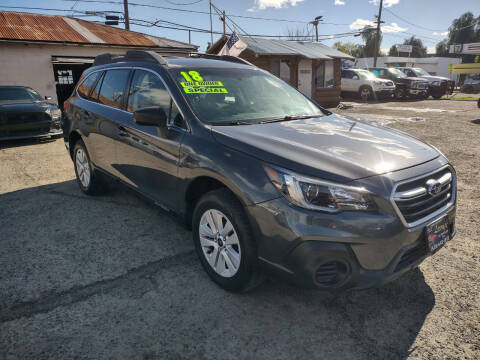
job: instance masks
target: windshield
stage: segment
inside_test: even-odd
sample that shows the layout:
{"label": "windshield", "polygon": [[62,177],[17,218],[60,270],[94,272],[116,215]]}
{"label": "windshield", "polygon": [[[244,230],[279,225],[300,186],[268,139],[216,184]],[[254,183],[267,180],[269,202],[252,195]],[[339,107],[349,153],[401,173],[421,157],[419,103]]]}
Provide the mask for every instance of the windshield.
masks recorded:
{"label": "windshield", "polygon": [[0,87],[0,101],[19,101],[23,100],[32,101],[42,101],[40,95],[33,90],[28,88],[20,87],[3,87],[5,88]]}
{"label": "windshield", "polygon": [[419,76],[430,76],[430,74],[424,70],[420,68],[414,68],[414,70],[418,77]]}
{"label": "windshield", "polygon": [[199,69],[175,70],[170,70],[193,110],[199,119],[205,123],[222,125],[240,122],[247,124],[259,122],[266,119],[283,119],[287,117],[306,115],[312,115],[319,116],[323,115],[320,108],[296,90],[281,80],[260,70],[252,69],[239,69],[197,68]]}
{"label": "windshield", "polygon": [[357,70],[355,71],[362,79],[373,80],[377,79],[376,75],[369,71],[365,70]]}
{"label": "windshield", "polygon": [[406,77],[406,74],[399,70],[397,69],[391,68],[389,69],[394,78],[394,79]]}
{"label": "windshield", "polygon": [[480,74],[469,74],[468,76],[467,74],[467,79],[471,80],[475,80],[480,81]]}

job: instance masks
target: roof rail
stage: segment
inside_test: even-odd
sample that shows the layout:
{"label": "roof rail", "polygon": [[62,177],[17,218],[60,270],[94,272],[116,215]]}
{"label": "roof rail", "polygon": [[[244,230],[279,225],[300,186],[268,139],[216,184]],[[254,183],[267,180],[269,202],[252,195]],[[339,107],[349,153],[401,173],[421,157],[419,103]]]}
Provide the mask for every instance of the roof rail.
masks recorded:
{"label": "roof rail", "polygon": [[131,50],[128,50],[125,55],[120,55],[107,53],[96,56],[93,63],[93,66],[96,66],[125,61],[137,61],[152,62],[157,63],[164,66],[168,66],[168,63],[164,57],[153,51]]}
{"label": "roof rail", "polygon": [[190,54],[190,57],[195,57],[211,59],[222,60],[232,62],[239,63],[252,66],[256,66],[246,60],[239,57],[228,55],[224,55],[204,54],[200,54],[196,53],[194,54]]}

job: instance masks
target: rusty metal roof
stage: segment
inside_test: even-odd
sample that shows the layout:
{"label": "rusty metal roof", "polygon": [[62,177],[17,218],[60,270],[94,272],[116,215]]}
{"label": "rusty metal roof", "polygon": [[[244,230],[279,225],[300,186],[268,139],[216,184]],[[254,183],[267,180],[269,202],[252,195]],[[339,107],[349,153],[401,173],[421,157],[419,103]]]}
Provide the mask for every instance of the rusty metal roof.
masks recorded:
{"label": "rusty metal roof", "polygon": [[198,46],[164,38],[121,29],[101,24],[94,23],[83,20],[70,17],[28,13],[0,11],[0,39],[4,40],[21,41],[55,42],[64,43],[91,44],[105,45],[151,47],[152,48],[166,48],[170,50],[196,51]]}

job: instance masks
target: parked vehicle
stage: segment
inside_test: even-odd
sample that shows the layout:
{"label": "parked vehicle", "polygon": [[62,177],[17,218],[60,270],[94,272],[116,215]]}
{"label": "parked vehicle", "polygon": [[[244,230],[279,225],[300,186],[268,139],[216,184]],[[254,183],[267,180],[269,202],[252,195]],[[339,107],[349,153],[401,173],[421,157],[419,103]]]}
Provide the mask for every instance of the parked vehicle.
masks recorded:
{"label": "parked vehicle", "polygon": [[122,58],[107,54],[97,57],[92,67],[85,71],[76,90],[66,102],[63,128],[65,143],[73,161],[79,187],[86,195],[102,192],[102,176],[108,174],[149,198],[165,210],[180,216],[193,231],[194,244],[202,266],[214,282],[231,291],[245,291],[257,285],[265,270],[301,285],[322,289],[362,288],[379,285],[397,278],[435,252],[455,235],[456,174],[448,160],[435,148],[405,133],[331,113],[276,77],[238,58],[213,56],[205,58],[164,58],[153,52],[129,51]]}
{"label": "parked vehicle", "polygon": [[49,97],[42,98],[36,91],[28,87],[20,86],[0,86],[0,140],[6,140],[52,136],[58,136],[62,134],[61,127],[61,110],[54,104],[47,101],[52,99]]}
{"label": "parked vehicle", "polygon": [[375,98],[381,98],[392,97],[395,90],[395,84],[391,81],[378,78],[372,73],[367,70],[361,69],[343,69],[341,75],[341,89],[342,93],[358,94],[362,98],[368,99]]}
{"label": "parked vehicle", "polygon": [[480,92],[480,74],[468,74],[461,89],[461,92],[468,93],[475,93]]}
{"label": "parked vehicle", "polygon": [[415,77],[424,79],[429,82],[429,90],[428,94],[434,98],[438,99],[447,94],[452,94],[455,87],[455,82],[445,77],[431,75],[423,69],[419,68],[407,67],[398,67],[398,69],[405,73],[409,77]]}
{"label": "parked vehicle", "polygon": [[395,68],[386,68],[379,67],[375,68],[369,68],[369,70],[379,78],[393,81],[395,84],[395,97],[398,99],[405,99],[411,97],[417,97],[426,98],[428,95],[428,88],[429,84],[427,80],[421,80],[416,77],[407,77],[405,73]]}

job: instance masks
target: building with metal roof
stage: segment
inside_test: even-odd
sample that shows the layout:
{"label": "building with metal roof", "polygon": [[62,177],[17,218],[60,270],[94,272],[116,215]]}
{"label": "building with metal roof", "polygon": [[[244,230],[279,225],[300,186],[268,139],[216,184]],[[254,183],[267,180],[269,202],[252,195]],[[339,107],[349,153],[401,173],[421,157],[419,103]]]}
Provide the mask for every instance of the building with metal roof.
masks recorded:
{"label": "building with metal roof", "polygon": [[91,65],[95,56],[107,52],[121,54],[130,49],[145,50],[152,50],[165,55],[187,56],[198,51],[198,46],[170,39],[149,35],[83,20],[71,17],[17,12],[0,11],[0,85],[17,85],[30,86],[45,96],[50,96],[60,104],[70,95],[76,82],[83,71]]}
{"label": "building with metal roof", "polygon": [[[341,86],[341,59],[355,60],[351,56],[329,47],[319,42],[303,41],[291,41],[275,39],[269,39],[245,36],[240,36],[241,40],[246,43],[247,47],[239,56],[261,68],[270,72],[286,81],[306,95],[325,105],[337,104],[340,100]],[[218,54],[228,40],[228,36],[223,36],[206,51],[211,54]]]}

